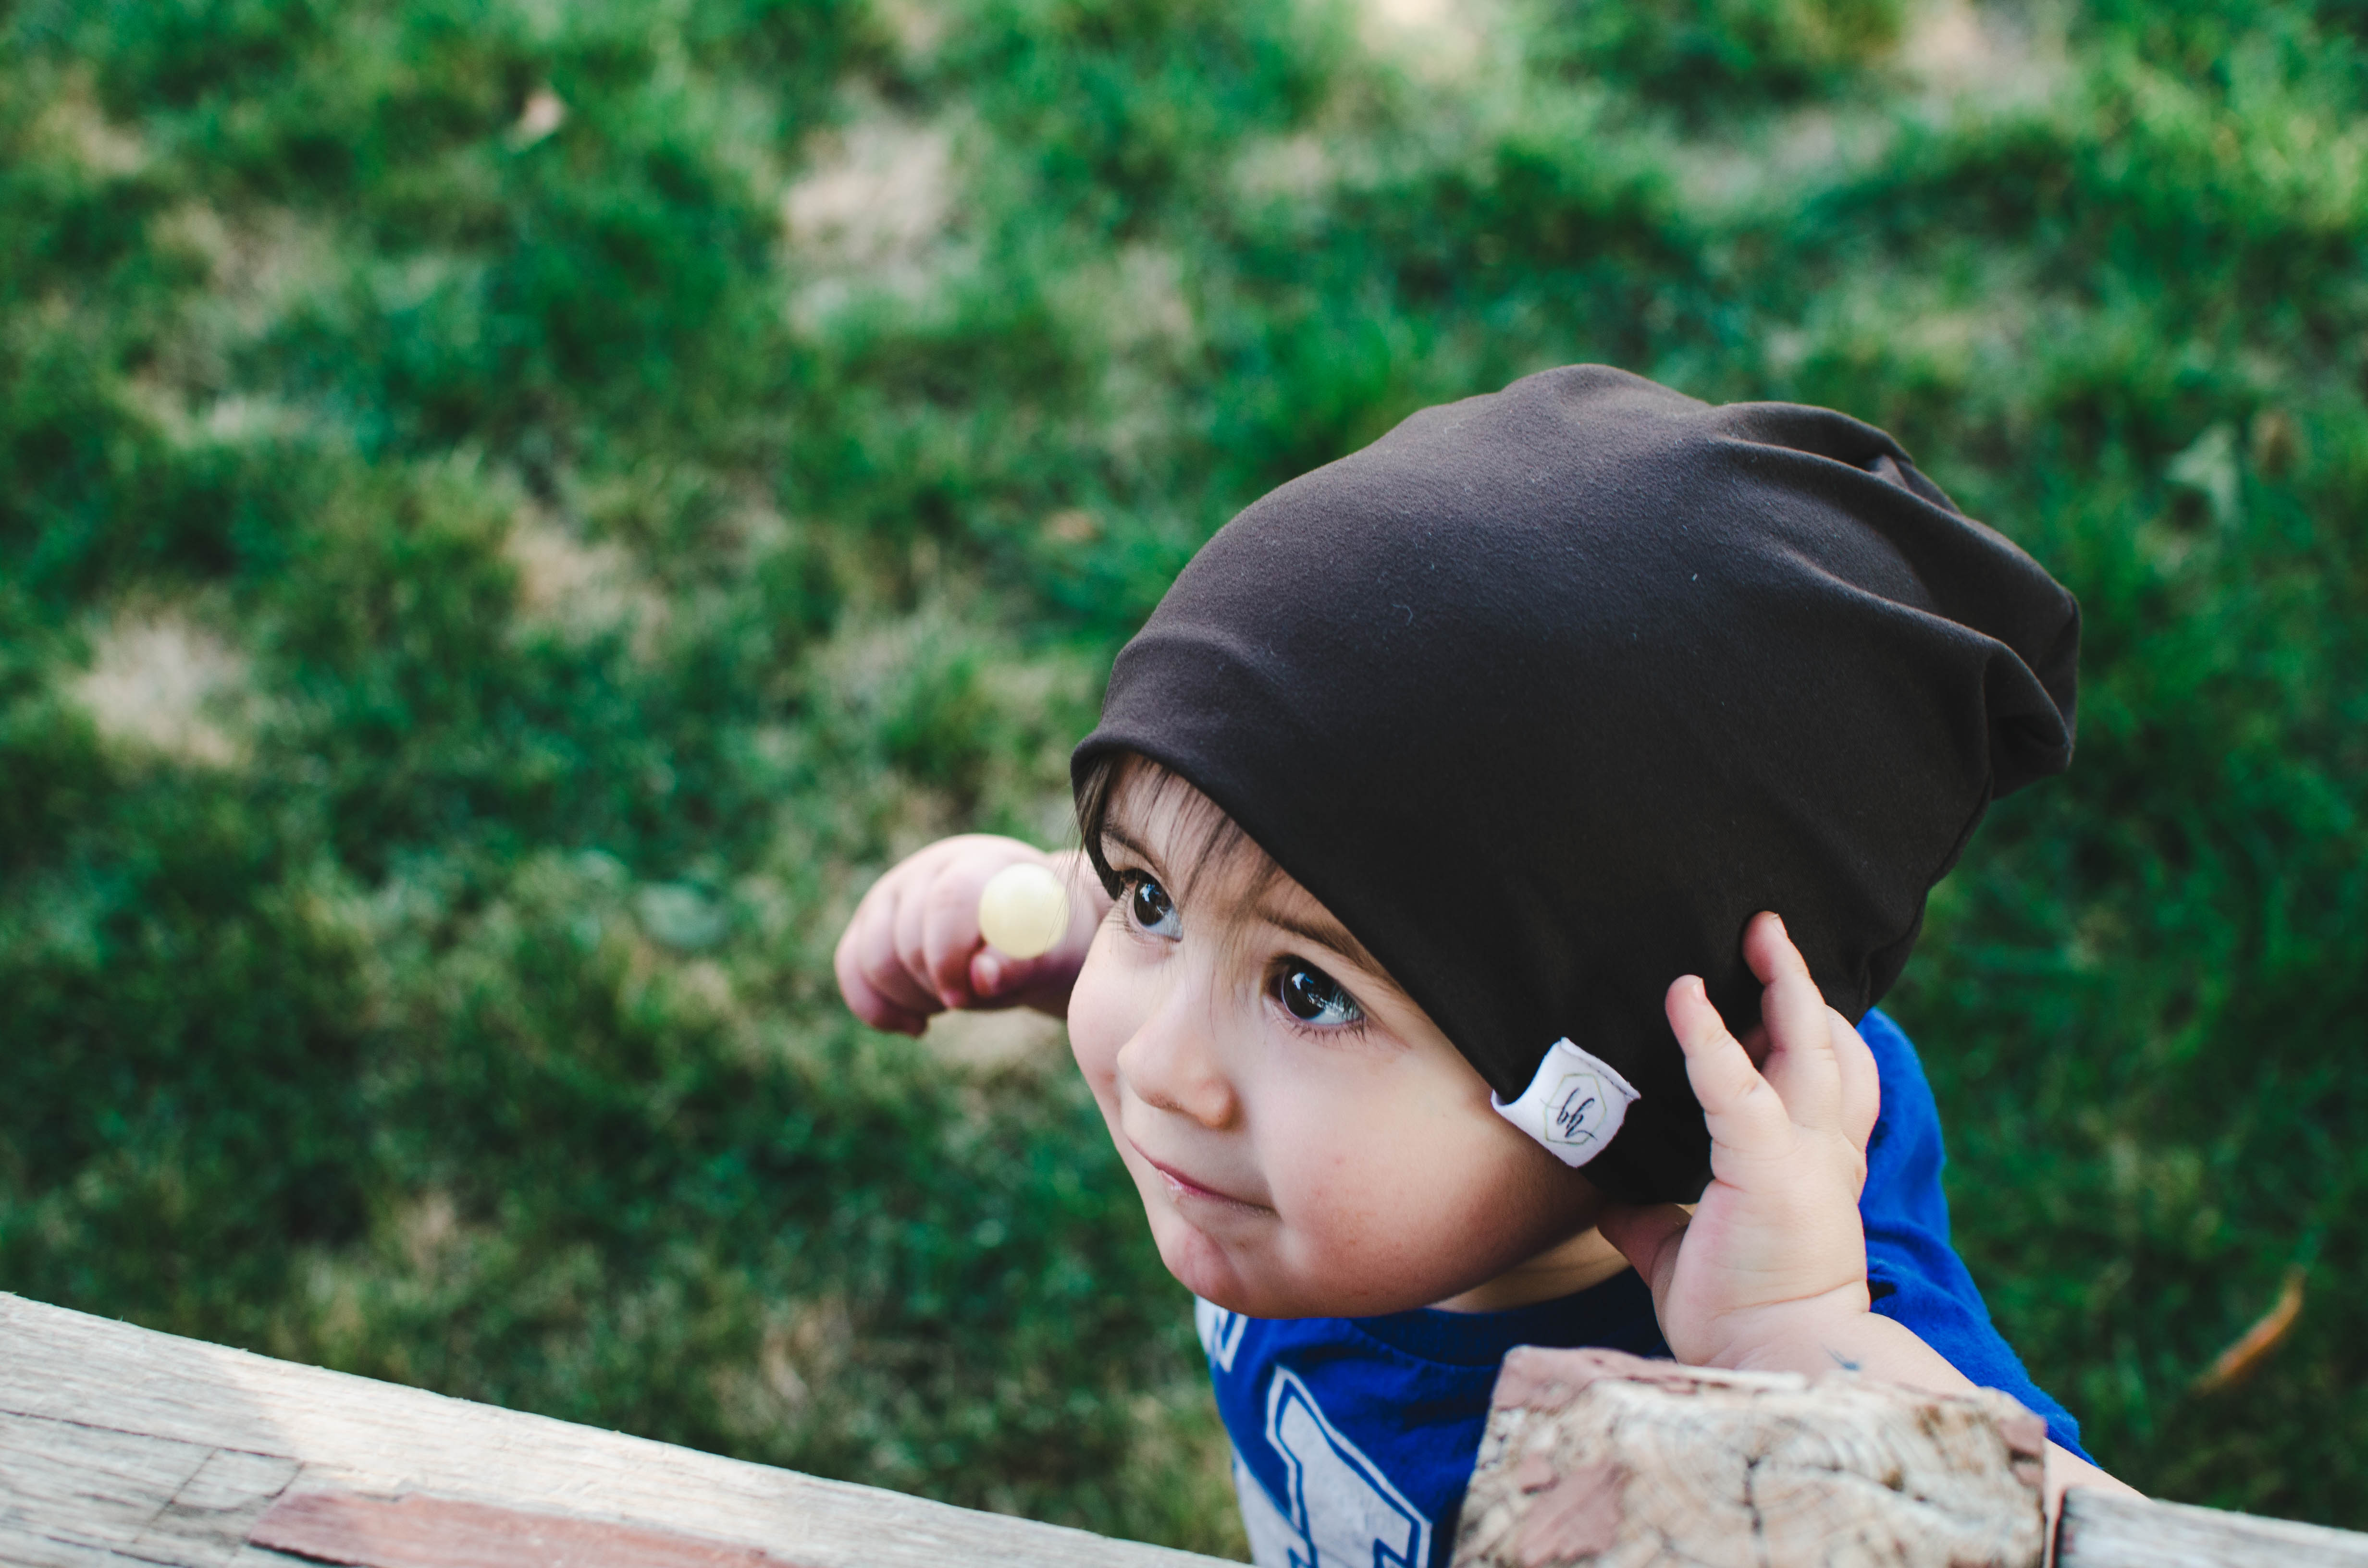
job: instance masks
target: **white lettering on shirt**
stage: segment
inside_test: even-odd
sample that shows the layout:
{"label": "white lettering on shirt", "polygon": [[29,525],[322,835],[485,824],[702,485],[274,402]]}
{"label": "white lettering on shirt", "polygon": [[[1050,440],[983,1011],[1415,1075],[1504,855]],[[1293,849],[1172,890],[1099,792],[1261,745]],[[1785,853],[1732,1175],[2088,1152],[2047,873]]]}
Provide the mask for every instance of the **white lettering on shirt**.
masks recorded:
{"label": "white lettering on shirt", "polygon": [[1242,1316],[1196,1297],[1194,1310],[1196,1332],[1211,1361],[1222,1371],[1230,1372],[1247,1321]]}
{"label": "white lettering on shirt", "polygon": [[[1329,1422],[1304,1382],[1289,1369],[1278,1369],[1269,1393],[1266,1436],[1287,1466],[1287,1507],[1269,1506],[1287,1525],[1289,1535],[1281,1541],[1270,1520],[1256,1517],[1244,1489],[1244,1512],[1260,1568],[1428,1568],[1431,1522],[1404,1498],[1376,1466]],[[1280,1559],[1269,1556],[1269,1546],[1288,1544]],[[1258,1532],[1262,1525],[1270,1540],[1262,1546]]]}

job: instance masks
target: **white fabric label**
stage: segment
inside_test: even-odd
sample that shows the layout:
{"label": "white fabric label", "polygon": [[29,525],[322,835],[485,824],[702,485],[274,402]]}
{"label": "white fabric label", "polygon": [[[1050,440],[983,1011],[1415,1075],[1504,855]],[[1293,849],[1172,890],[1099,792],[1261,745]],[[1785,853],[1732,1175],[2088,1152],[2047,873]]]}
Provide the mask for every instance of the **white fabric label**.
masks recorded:
{"label": "white fabric label", "polygon": [[1509,1104],[1491,1094],[1492,1108],[1569,1166],[1582,1166],[1600,1153],[1622,1128],[1627,1108],[1641,1096],[1617,1071],[1565,1038],[1549,1050],[1524,1094]]}

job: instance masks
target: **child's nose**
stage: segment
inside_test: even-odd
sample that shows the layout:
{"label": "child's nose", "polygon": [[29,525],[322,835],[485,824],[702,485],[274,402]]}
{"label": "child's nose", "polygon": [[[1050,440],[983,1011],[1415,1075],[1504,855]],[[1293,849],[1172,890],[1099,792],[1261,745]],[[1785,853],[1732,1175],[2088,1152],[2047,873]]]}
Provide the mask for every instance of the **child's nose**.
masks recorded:
{"label": "child's nose", "polygon": [[1242,1108],[1236,1088],[1214,1052],[1205,1009],[1178,1005],[1183,999],[1172,996],[1145,1021],[1120,1051],[1117,1062],[1119,1078],[1140,1099],[1152,1108],[1178,1114],[1213,1131],[1230,1127],[1238,1118]]}

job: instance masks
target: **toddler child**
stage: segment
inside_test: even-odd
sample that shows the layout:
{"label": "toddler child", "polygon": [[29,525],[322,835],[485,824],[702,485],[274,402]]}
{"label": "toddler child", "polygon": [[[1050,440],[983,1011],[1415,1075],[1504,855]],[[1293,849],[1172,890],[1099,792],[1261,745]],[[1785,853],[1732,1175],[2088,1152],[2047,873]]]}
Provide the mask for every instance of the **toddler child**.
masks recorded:
{"label": "toddler child", "polygon": [[[1948,1243],[1938,1115],[1910,1043],[1873,1005],[1902,971],[1926,902],[1992,799],[2069,762],[2078,615],[2070,596],[2002,536],[1964,517],[1884,433],[1833,412],[1786,404],[1706,405],[1622,371],[1575,366],[1412,416],[1375,444],[1264,496],[1210,540],[1116,661],[1100,722],[1073,757],[1083,857],[977,835],[941,841],[896,866],[862,901],[836,958],[848,1003],[871,1025],[916,1033],[937,1009],[1028,1005],[1067,1017],[1071,1040],[1169,1269],[1193,1291],[1255,1558],[1273,1568],[1445,1564],[1498,1362],[1513,1345],[1603,1346],[1729,1368],[1822,1372],[1838,1365],[1933,1389],[2002,1388],[2048,1421],[2051,1486],[2109,1480],[2084,1460],[2071,1417],[2030,1381]],[[1072,881],[1070,932],[1043,957],[1022,961],[982,943],[976,905],[987,878],[1028,860]]]}

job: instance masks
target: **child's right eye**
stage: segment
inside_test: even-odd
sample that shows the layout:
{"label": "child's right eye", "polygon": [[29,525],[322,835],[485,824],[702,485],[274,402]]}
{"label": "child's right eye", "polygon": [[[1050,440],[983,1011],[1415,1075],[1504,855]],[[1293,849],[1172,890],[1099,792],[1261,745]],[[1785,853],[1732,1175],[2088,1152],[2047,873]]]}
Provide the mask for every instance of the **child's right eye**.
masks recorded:
{"label": "child's right eye", "polygon": [[1338,982],[1319,968],[1294,958],[1286,961],[1279,981],[1279,995],[1287,1012],[1304,1023],[1336,1028],[1360,1024],[1367,1015]]}
{"label": "child's right eye", "polygon": [[1180,918],[1169,896],[1162,886],[1148,875],[1134,873],[1130,876],[1125,899],[1131,917],[1137,926],[1148,934],[1171,937],[1180,935]]}

